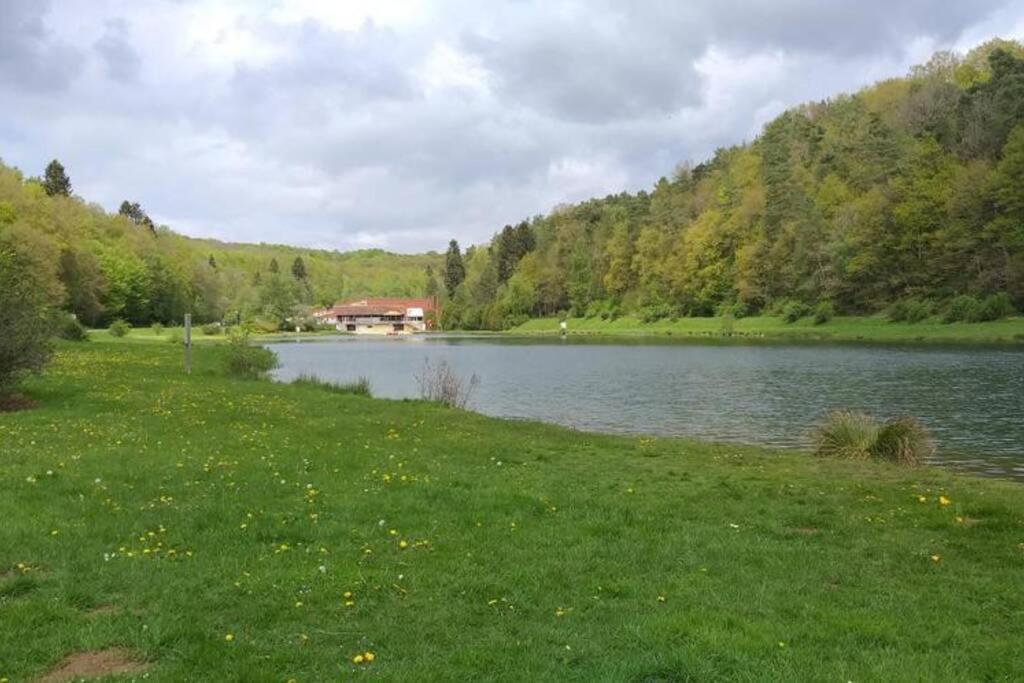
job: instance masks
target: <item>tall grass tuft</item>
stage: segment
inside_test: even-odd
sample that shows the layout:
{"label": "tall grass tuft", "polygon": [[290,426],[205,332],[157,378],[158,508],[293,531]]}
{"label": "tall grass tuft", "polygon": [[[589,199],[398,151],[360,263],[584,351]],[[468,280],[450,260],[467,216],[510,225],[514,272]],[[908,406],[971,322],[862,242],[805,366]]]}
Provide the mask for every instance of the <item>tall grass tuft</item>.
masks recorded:
{"label": "tall grass tuft", "polygon": [[917,465],[933,454],[935,449],[931,436],[925,427],[915,419],[908,416],[887,421],[880,429],[875,440],[870,449],[871,455],[877,458],[899,464],[910,465]]}
{"label": "tall grass tuft", "polygon": [[830,413],[815,433],[816,455],[852,459],[867,459],[871,457],[871,450],[879,434],[880,427],[874,418],[864,413],[846,410],[837,410]]}
{"label": "tall grass tuft", "polygon": [[875,459],[905,465],[918,465],[934,452],[934,445],[928,430],[916,419],[908,417],[892,419],[880,424],[876,419],[864,413],[846,410],[838,410],[830,413],[815,432],[816,456],[835,457],[860,460]]}
{"label": "tall grass tuft", "polygon": [[316,387],[333,393],[362,396],[368,398],[372,398],[371,386],[368,378],[361,376],[354,382],[342,383],[325,380],[313,375],[303,374],[291,382],[294,385]]}

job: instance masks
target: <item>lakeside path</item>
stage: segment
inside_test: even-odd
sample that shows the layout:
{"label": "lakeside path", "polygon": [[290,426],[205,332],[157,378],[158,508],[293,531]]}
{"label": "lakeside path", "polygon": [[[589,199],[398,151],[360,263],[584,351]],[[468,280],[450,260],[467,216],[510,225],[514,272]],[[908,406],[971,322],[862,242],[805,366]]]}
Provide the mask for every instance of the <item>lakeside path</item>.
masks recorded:
{"label": "lakeside path", "polygon": [[1010,482],[960,476],[941,470],[815,459],[808,455],[673,439],[630,438],[581,433],[548,425],[500,420],[415,401],[389,401],[334,394],[320,388],[228,379],[220,374],[221,344],[197,345],[191,377],[181,372],[181,350],[171,345],[96,338],[93,342],[60,345],[56,364],[27,387],[38,408],[0,417],[0,678],[28,681],[58,666],[66,655],[115,649],[155,680],[312,681],[363,675],[390,681],[455,680],[1019,680],[1024,678],[1021,575],[1024,570],[1024,487]]}
{"label": "lakeside path", "polygon": [[[739,337],[833,341],[931,343],[990,343],[1024,345],[1024,316],[989,322],[944,324],[934,319],[917,323],[891,322],[881,317],[838,317],[817,326],[809,317],[788,324],[778,317],[750,317],[727,321],[719,317],[667,319],[651,323],[627,316],[611,321],[594,318],[572,318],[567,321],[569,335],[712,337]],[[560,335],[558,318],[539,318],[530,320],[508,331],[509,334]]]}

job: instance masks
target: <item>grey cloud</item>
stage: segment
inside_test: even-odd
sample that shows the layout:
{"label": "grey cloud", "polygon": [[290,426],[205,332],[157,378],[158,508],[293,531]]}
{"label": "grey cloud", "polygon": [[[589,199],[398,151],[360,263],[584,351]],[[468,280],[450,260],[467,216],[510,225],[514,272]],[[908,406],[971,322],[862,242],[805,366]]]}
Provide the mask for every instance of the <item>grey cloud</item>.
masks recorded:
{"label": "grey cloud", "polygon": [[18,87],[31,91],[49,91],[66,89],[81,71],[80,51],[53,38],[47,28],[45,18],[50,9],[50,3],[31,0],[11,0],[4,3],[0,20],[0,84]]}
{"label": "grey cloud", "polygon": [[137,81],[141,64],[140,58],[130,41],[128,23],[123,19],[118,18],[107,21],[103,35],[94,45],[94,49],[104,62],[109,76],[113,79],[123,84],[130,84]]}

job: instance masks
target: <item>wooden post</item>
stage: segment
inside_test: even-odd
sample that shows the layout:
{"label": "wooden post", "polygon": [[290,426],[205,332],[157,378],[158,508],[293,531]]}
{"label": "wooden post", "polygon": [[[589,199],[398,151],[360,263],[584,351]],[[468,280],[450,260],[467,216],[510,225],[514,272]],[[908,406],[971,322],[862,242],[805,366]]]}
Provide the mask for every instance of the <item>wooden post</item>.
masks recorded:
{"label": "wooden post", "polygon": [[191,334],[191,313],[186,313],[184,320],[184,340],[185,366],[186,374],[191,374],[192,359],[191,356],[192,343]]}

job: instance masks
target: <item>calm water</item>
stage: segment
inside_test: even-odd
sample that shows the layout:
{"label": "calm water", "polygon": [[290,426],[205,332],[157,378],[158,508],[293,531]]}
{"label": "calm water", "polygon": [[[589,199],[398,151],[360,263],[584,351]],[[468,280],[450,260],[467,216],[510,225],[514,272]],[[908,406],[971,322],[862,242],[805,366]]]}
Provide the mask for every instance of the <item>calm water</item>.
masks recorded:
{"label": "calm water", "polygon": [[367,376],[375,396],[397,398],[418,396],[415,376],[426,360],[446,360],[462,375],[476,374],[482,379],[470,405],[474,410],[495,416],[539,419],[586,430],[667,435],[780,447],[807,447],[809,430],[830,408],[856,408],[879,416],[910,415],[918,417],[934,432],[940,448],[936,459],[962,469],[1024,480],[1024,351],[1004,348],[940,348],[827,345],[652,342],[648,340],[578,340],[432,336],[382,339],[350,338],[273,345],[282,362],[278,377],[285,381],[304,373],[342,381]]}

